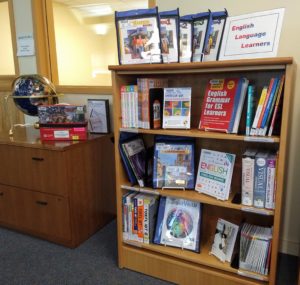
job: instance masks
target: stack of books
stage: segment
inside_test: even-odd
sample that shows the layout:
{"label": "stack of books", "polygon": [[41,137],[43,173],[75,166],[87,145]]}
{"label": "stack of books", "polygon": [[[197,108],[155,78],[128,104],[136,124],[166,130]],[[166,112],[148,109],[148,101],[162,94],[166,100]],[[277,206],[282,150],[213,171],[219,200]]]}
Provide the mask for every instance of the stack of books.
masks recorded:
{"label": "stack of books", "polygon": [[40,136],[41,140],[83,140],[87,139],[87,122],[85,117],[86,109],[85,105],[42,105],[38,107],[38,112],[40,132]]}

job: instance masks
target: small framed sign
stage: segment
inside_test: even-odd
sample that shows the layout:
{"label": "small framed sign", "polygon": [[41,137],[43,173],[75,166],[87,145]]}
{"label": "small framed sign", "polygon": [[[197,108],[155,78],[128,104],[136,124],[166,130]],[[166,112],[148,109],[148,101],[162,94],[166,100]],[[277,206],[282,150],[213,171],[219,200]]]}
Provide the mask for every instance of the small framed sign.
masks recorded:
{"label": "small framed sign", "polygon": [[277,53],[284,12],[284,8],[279,9],[277,9],[230,17],[228,18],[225,29],[223,39],[219,60],[224,60],[241,59],[252,58],[275,57]]}
{"label": "small framed sign", "polygon": [[107,99],[88,99],[87,104],[87,113],[88,125],[88,129],[90,133],[109,133],[110,131],[110,125],[109,104],[109,100]]}

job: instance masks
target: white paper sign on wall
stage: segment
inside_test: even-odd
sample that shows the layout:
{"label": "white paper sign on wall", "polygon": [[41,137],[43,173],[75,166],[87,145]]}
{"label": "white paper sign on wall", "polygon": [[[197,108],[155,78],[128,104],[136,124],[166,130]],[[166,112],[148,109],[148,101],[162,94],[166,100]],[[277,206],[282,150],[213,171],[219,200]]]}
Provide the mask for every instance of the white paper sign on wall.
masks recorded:
{"label": "white paper sign on wall", "polygon": [[227,19],[226,26],[224,32],[221,50],[219,60],[243,59],[252,58],[275,57],[277,53],[284,13],[284,8],[276,9],[237,16],[229,17]]}
{"label": "white paper sign on wall", "polygon": [[21,57],[22,56],[31,56],[35,55],[35,49],[33,35],[31,34],[21,34],[17,36],[17,56]]}

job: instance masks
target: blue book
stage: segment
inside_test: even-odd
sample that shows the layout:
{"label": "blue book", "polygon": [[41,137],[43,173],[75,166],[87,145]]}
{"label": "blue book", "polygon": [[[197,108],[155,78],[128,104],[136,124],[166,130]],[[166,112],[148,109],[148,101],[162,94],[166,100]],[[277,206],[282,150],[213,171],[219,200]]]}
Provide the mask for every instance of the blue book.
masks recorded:
{"label": "blue book", "polygon": [[253,85],[249,85],[248,87],[247,100],[247,104],[246,121],[246,136],[249,136],[250,134],[251,126],[253,121],[254,113],[254,93],[255,89]]}
{"label": "blue book", "polygon": [[267,175],[267,161],[268,153],[266,152],[258,152],[255,157],[254,176],[254,186],[253,199],[253,203],[254,207],[260,208],[264,208],[265,206],[266,191]]}
{"label": "blue book", "polygon": [[157,216],[156,227],[154,236],[153,241],[153,243],[158,244],[160,244],[162,229],[164,214],[165,211],[166,197],[161,197],[159,201],[158,213]]}

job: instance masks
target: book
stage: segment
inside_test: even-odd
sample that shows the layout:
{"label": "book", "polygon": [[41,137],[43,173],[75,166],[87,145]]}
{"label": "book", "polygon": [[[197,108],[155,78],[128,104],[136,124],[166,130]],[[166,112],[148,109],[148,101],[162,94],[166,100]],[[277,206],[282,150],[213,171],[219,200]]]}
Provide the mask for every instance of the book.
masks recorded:
{"label": "book", "polygon": [[246,92],[249,81],[245,78],[224,78],[222,79],[211,79],[207,84],[204,99],[202,103],[202,107],[199,125],[199,129],[209,131],[211,130],[229,133],[237,133]]}
{"label": "book", "polygon": [[122,127],[125,128],[137,128],[138,126],[138,121],[137,117],[138,113],[138,96],[137,85],[123,85],[120,90],[121,96],[121,105]]}
{"label": "book", "polygon": [[154,148],[153,177],[153,188],[165,188],[194,189],[194,141],[190,139],[186,138],[172,138],[165,136],[157,137]]}
{"label": "book", "polygon": [[253,204],[254,179],[254,175],[255,157],[257,150],[248,149],[243,153],[242,160],[242,187],[241,185],[242,193],[242,204],[248,206],[252,206]]}
{"label": "book", "polygon": [[264,103],[267,95],[268,89],[268,87],[266,86],[264,86],[261,93],[256,110],[252,125],[250,132],[250,135],[256,135],[256,129],[258,125],[259,118],[261,114]]}
{"label": "book", "polygon": [[249,271],[255,272],[263,275],[267,275],[269,270],[270,256],[271,252],[272,234],[272,228],[253,225],[245,223],[242,227],[241,232],[240,244],[239,265],[239,269]]}
{"label": "book", "polygon": [[135,176],[140,187],[144,187],[145,185],[146,173],[146,149],[143,141],[141,137],[136,137],[131,140],[121,143],[121,147],[122,147],[132,169]]}
{"label": "book", "polygon": [[201,193],[209,195],[221,200],[228,200],[229,195],[234,164],[235,162],[235,154],[233,154],[211,150],[206,149],[202,149],[201,152],[196,181],[195,190]]}
{"label": "book", "polygon": [[253,203],[254,207],[260,208],[264,208],[265,206],[266,191],[267,175],[267,162],[268,152],[258,152],[255,156],[254,178]]}
{"label": "book", "polygon": [[159,12],[160,24],[161,46],[163,61],[164,63],[179,62],[179,40],[178,42],[179,36],[179,10],[178,8],[174,10]]}
{"label": "book", "polygon": [[215,256],[220,260],[223,262],[228,261],[226,262],[231,262],[239,229],[239,226],[223,219],[219,218],[217,222],[215,234],[213,243],[211,249],[210,254],[214,255]]}
{"label": "book", "polygon": [[164,202],[159,204],[159,210],[157,223],[155,235],[156,236],[155,241],[156,243],[168,246],[178,247],[183,249],[187,249],[192,251],[199,252],[200,250],[200,234],[201,212],[201,204],[202,203],[188,200],[169,197],[166,197]]}
{"label": "book", "polygon": [[285,76],[283,75],[279,80],[277,87],[275,92],[276,92],[272,100],[272,101],[269,106],[266,106],[269,108],[267,118],[266,116],[266,121],[264,126],[260,131],[260,135],[264,136],[268,133],[267,132],[271,119],[272,115],[274,111],[276,100],[277,102],[277,97],[280,96],[281,93],[283,89],[284,80]]}
{"label": "book", "polygon": [[151,88],[162,88],[167,87],[168,81],[167,79],[151,78],[139,78],[137,79],[138,91],[138,126],[139,128],[150,129],[150,97],[149,93]]}
{"label": "book", "polygon": [[278,95],[276,99],[274,110],[271,121],[268,133],[268,136],[272,136],[274,128],[276,117],[278,116],[280,103],[282,102],[282,98],[283,88],[284,80],[285,78],[283,76],[282,81],[282,85],[280,91],[279,93],[278,91]]}
{"label": "book", "polygon": [[174,128],[179,129],[181,128],[188,129],[190,128],[191,106],[191,87],[185,87],[183,88],[164,88],[164,95],[163,118],[163,128],[167,129],[168,128]]}
{"label": "book", "polygon": [[180,38],[179,39],[179,46],[180,44],[179,50],[180,54],[179,59],[180,62],[191,62],[192,54],[192,38],[193,20],[192,15],[187,15],[180,17],[179,25],[180,29],[179,34]]}
{"label": "book", "polygon": [[207,37],[208,39],[205,47],[204,48],[204,54],[203,61],[214,61],[218,60],[221,45],[226,21],[228,14],[225,8],[225,11],[213,12],[211,14],[212,20],[210,21],[210,25],[207,30]]}
{"label": "book", "polygon": [[157,195],[151,195],[145,194],[144,199],[144,238],[143,242],[147,244],[152,243],[155,229],[155,225],[157,217],[158,200],[159,196]]}
{"label": "book", "polygon": [[193,33],[192,54],[192,61],[195,62],[201,62],[204,54],[203,52],[206,45],[208,39],[207,34],[208,27],[210,27],[211,21],[211,13],[210,11],[202,13],[198,13],[192,16],[193,20]]}
{"label": "book", "polygon": [[109,104],[109,100],[107,99],[88,99],[87,102],[87,109],[88,125],[88,129],[90,133],[109,133],[110,131],[110,119]]}
{"label": "book", "polygon": [[122,64],[161,63],[161,51],[160,46],[161,46],[159,30],[158,10],[157,6],[156,8],[131,10],[127,11],[115,12],[115,18],[117,37],[118,51],[119,63]]}
{"label": "book", "polygon": [[253,121],[254,111],[255,105],[254,107],[255,97],[254,98],[255,87],[252,85],[248,85],[247,94],[247,102],[246,119],[246,136],[249,136],[250,134],[251,126]]}
{"label": "book", "polygon": [[267,158],[267,170],[266,177],[267,175],[266,182],[266,193],[265,204],[265,208],[270,209],[275,209],[275,202],[276,182],[276,169],[277,155],[273,153],[271,153]]}

